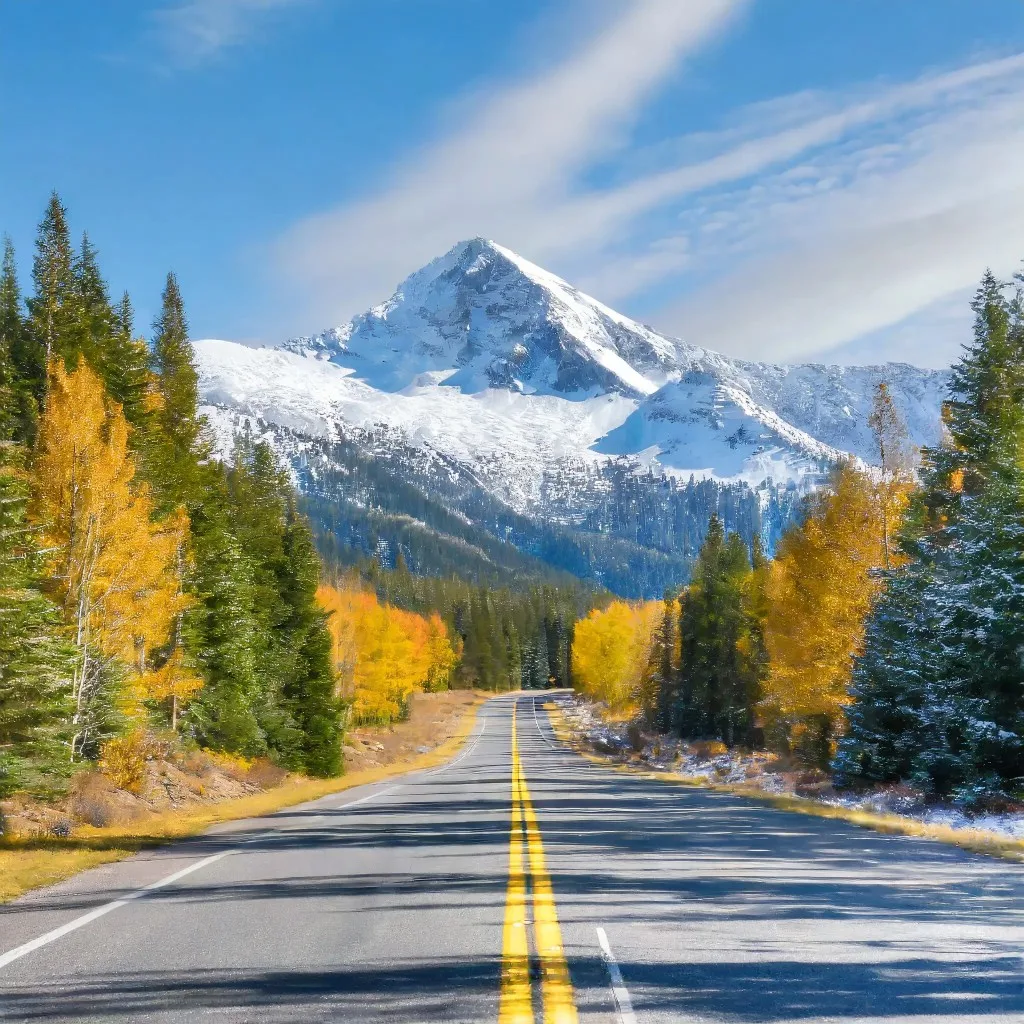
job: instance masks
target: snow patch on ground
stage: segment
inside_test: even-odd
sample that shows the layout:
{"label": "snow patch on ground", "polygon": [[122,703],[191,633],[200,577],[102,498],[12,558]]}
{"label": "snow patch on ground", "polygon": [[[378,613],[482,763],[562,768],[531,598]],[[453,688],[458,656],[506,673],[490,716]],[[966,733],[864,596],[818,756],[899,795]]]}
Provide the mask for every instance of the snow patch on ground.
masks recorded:
{"label": "snow patch on ground", "polygon": [[923,824],[941,826],[957,831],[986,832],[999,838],[1024,839],[1024,812],[971,814],[957,807],[926,802],[923,795],[903,786],[886,786],[869,793],[847,794],[836,792],[822,773],[800,771],[784,765],[778,756],[764,751],[745,752],[724,750],[721,744],[689,743],[669,737],[656,737],[640,732],[625,723],[608,723],[602,715],[602,708],[578,696],[560,707],[575,738],[603,755],[659,771],[671,772],[693,782],[752,786],[771,794],[788,794],[847,809],[901,817]]}

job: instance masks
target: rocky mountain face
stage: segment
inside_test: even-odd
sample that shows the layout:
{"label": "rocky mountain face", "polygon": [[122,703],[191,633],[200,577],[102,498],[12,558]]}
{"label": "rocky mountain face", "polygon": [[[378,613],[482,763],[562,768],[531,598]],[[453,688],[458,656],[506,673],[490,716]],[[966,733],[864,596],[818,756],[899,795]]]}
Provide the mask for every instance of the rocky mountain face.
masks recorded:
{"label": "rocky mountain face", "polygon": [[[790,514],[800,492],[814,486],[830,462],[849,453],[870,464],[874,449],[867,421],[877,383],[886,381],[916,445],[935,444],[947,374],[894,363],[875,367],[787,366],[740,361],[667,337],[618,313],[494,242],[476,239],[461,244],[409,277],[388,300],[337,329],[259,349],[216,339],[196,342],[201,381],[211,420],[224,448],[241,419],[257,420],[293,466],[302,486],[315,495],[318,479],[339,476],[323,462],[324,444],[357,445],[367,458],[387,460],[392,479],[416,479],[423,494],[461,517],[483,516],[477,525],[504,543],[516,543],[495,507],[554,530],[612,536],[674,560],[631,589],[645,594],[686,569],[712,503],[707,494],[686,514],[685,490],[703,479],[717,494],[748,493],[767,522],[745,522],[744,532],[771,535],[782,527],[766,520]],[[692,515],[694,529],[679,529],[670,542],[655,522],[646,529],[601,522],[600,509],[638,484],[670,499],[638,502],[645,515]],[[571,564],[567,570],[629,591],[630,558],[645,559],[620,547],[613,554],[594,549],[589,539],[584,546],[594,565]],[[532,551],[518,532],[520,550],[551,565],[536,537]],[[311,474],[307,456],[316,446],[318,470]],[[444,487],[456,479],[463,481],[451,494]]]}

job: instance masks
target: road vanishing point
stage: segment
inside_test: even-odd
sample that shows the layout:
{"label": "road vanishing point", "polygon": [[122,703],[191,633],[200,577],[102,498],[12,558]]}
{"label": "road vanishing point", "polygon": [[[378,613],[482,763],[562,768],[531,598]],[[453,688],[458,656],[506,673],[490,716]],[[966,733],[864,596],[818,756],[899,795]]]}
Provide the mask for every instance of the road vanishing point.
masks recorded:
{"label": "road vanishing point", "polygon": [[0,907],[0,1021],[449,1022],[653,1024],[657,1022],[1024,1022],[1024,868],[921,839],[878,834],[848,824],[785,812],[728,794],[674,785],[593,764],[557,741],[543,705],[566,695],[524,694],[498,697],[484,704],[462,753],[445,766],[350,790],[266,817],[239,822],[84,874]]}

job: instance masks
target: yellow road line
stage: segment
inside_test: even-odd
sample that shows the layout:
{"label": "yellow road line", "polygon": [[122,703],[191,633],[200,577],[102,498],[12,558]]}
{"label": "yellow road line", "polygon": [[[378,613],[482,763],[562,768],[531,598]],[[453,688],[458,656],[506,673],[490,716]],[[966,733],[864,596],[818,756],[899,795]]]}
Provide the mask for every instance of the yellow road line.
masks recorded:
{"label": "yellow road line", "polygon": [[515,711],[513,708],[513,759],[512,804],[509,858],[509,872],[504,923],[501,985],[498,1024],[534,1024],[529,966],[526,920],[526,882],[524,872],[524,858],[518,757],[515,738]]}
{"label": "yellow road line", "polygon": [[[535,943],[541,970],[544,1024],[577,1024],[578,1018],[558,920],[553,891],[549,876],[539,827],[519,755],[516,728],[516,712],[513,708],[512,734],[513,790],[512,828],[510,844],[510,869],[505,921],[501,1009],[498,1023],[533,1021],[528,971],[525,978],[525,1005],[519,969],[527,954],[525,928],[515,924],[524,920],[524,909],[522,835],[524,828],[532,884]],[[520,1016],[504,1016],[507,1007],[510,1015],[515,1006]]]}

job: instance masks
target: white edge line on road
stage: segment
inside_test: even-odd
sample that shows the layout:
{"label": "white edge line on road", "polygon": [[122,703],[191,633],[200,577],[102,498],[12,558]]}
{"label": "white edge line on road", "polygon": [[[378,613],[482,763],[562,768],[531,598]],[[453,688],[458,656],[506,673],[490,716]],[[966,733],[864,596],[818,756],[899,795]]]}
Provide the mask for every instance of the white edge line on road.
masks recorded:
{"label": "white edge line on road", "polygon": [[157,889],[173,883],[189,874],[224,858],[232,851],[224,851],[218,854],[212,855],[107,904],[103,905],[0,956],[0,968],[84,926],[114,910]]}
{"label": "white edge line on road", "polygon": [[[119,908],[156,890],[172,884],[181,879],[230,855],[235,850],[226,850],[200,860],[165,877],[140,888],[116,900],[98,907],[79,917],[0,955],[0,969],[28,954],[37,950]],[[337,810],[364,803],[401,787],[393,786],[339,806]],[[266,831],[239,844],[246,845],[262,840],[268,835],[284,831],[280,828]]]}
{"label": "white edge line on road", "polygon": [[610,976],[612,992],[621,1024],[637,1024],[629,993],[625,986],[619,966],[612,952],[604,929],[598,926],[596,930],[606,967]]}
{"label": "white edge line on road", "polygon": [[424,777],[427,777],[439,774],[452,768],[473,752],[483,736],[486,729],[487,719],[481,717],[481,727],[479,732],[469,747],[461,752],[457,757],[450,762],[438,768],[428,770],[424,772]]}
{"label": "white edge line on road", "polygon": [[558,749],[554,743],[544,734],[539,722],[537,711],[537,702],[535,697],[532,702],[533,706],[533,714],[536,726],[541,739],[546,743],[549,748],[556,750]]}
{"label": "white edge line on road", "polygon": [[343,803],[335,807],[336,810],[341,810],[359,805],[400,789],[401,785],[393,785],[355,800]]}

